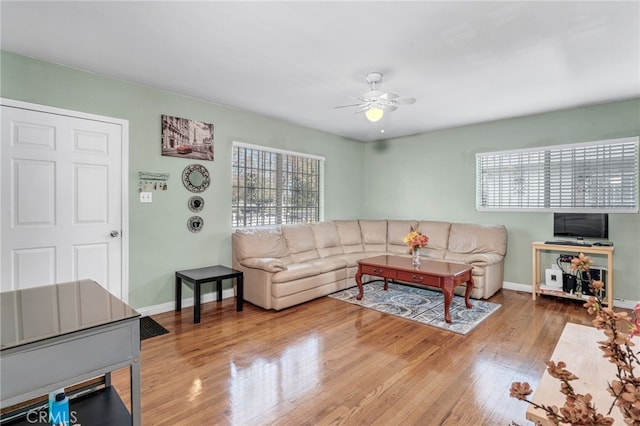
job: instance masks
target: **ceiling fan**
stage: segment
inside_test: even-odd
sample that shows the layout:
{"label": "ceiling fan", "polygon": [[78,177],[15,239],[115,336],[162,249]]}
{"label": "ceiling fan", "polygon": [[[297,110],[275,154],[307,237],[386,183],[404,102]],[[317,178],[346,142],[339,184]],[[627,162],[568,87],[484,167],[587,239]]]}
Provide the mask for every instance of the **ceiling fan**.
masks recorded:
{"label": "ceiling fan", "polygon": [[399,105],[406,105],[416,103],[416,98],[401,98],[396,94],[379,90],[379,85],[381,84],[383,75],[379,72],[371,72],[367,74],[366,79],[370,89],[360,97],[354,99],[360,102],[353,104],[337,106],[335,108],[357,107],[360,109],[356,113],[364,112],[369,121],[376,122],[380,120],[383,116],[385,111],[391,112],[396,110]]}

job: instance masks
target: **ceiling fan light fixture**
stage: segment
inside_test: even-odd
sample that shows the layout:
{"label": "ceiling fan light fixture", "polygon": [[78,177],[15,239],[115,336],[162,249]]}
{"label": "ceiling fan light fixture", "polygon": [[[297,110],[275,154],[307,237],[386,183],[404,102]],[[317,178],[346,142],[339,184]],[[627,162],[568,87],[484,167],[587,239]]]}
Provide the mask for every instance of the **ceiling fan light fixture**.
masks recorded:
{"label": "ceiling fan light fixture", "polygon": [[366,110],[365,114],[367,119],[371,122],[377,122],[381,120],[384,114],[384,110],[380,108],[374,107],[370,107],[370,108]]}

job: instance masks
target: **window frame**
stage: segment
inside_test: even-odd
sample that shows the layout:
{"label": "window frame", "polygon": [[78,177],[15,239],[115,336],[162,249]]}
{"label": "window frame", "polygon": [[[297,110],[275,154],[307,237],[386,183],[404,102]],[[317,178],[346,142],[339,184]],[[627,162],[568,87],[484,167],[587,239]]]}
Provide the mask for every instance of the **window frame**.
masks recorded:
{"label": "window frame", "polygon": [[[600,213],[639,213],[639,136],[521,149],[476,153],[476,210],[480,212],[567,212]],[[615,193],[603,182],[617,177],[621,178],[620,191]],[[591,186],[583,181],[594,181],[592,192],[586,196],[582,188]],[[584,173],[585,163],[593,168],[593,173]],[[614,158],[613,164],[605,162]]]}
{"label": "window frame", "polygon": [[[232,215],[231,220],[232,228],[243,228],[298,223],[306,223],[324,220],[324,171],[326,161],[325,157],[311,154],[275,148],[238,141],[232,141],[231,166]],[[273,154],[278,155],[276,169],[263,169],[259,171],[267,175],[275,173],[277,177],[275,178],[276,186],[270,186],[264,189],[271,192],[275,191],[275,206],[264,207],[264,210],[258,207],[254,210],[263,217],[254,221],[259,223],[244,224],[235,219],[235,211],[240,208],[240,204],[236,204],[234,200],[234,191],[239,188],[234,180],[236,178],[235,171],[237,167],[234,163],[237,148],[242,148],[257,151],[267,156]],[[318,171],[314,175],[317,179],[317,205],[310,209],[317,209],[317,220],[309,221],[307,215],[300,220],[282,220],[284,216],[292,217],[281,211],[289,209],[299,209],[304,207],[285,206],[284,201],[287,196],[292,197],[291,190],[283,187],[281,180],[283,176],[300,175],[299,170],[296,174],[290,170],[285,170],[286,161],[284,161],[284,156],[305,161],[309,160],[318,161]],[[274,209],[279,213],[274,214],[276,221],[264,220],[265,214]],[[243,222],[247,223],[246,212],[245,213]]]}

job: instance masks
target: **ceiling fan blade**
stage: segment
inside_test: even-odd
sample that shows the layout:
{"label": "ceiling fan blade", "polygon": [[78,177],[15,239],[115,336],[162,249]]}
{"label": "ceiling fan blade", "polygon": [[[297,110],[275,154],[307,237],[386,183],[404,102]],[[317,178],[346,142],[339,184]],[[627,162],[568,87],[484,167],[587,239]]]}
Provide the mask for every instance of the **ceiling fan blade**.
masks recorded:
{"label": "ceiling fan blade", "polygon": [[399,105],[406,105],[416,103],[416,98],[400,98],[398,94],[391,92],[386,92],[377,89],[382,80],[382,75],[379,73],[371,73],[367,75],[367,80],[370,90],[366,92],[360,97],[356,98],[351,98],[360,102],[355,104],[343,105],[334,107],[334,108],[359,107],[355,114],[363,113],[371,109],[380,109],[389,112],[395,111]]}
{"label": "ceiling fan blade", "polygon": [[398,98],[400,99],[395,99],[395,103],[405,105],[413,104],[417,101],[416,100],[415,98]]}
{"label": "ceiling fan blade", "polygon": [[379,97],[383,99],[391,100],[395,99],[399,97],[397,94],[389,92],[386,92]]}
{"label": "ceiling fan blade", "polygon": [[333,108],[337,109],[339,108],[354,107],[361,107],[367,105],[363,103],[359,103],[358,104],[354,104],[344,105],[336,106]]}

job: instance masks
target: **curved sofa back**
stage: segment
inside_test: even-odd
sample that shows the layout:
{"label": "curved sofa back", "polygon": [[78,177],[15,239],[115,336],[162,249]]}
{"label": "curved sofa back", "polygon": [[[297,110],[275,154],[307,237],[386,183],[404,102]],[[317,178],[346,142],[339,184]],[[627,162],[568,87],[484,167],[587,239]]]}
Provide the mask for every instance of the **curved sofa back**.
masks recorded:
{"label": "curved sofa back", "polygon": [[486,253],[505,256],[507,245],[507,234],[505,226],[418,220],[341,220],[326,222],[236,229],[232,235],[233,257],[239,261],[250,258],[274,258],[296,263],[335,255],[366,252],[381,252],[406,254],[410,251],[402,239],[412,229],[417,229],[429,237],[429,243],[421,252],[423,256],[438,259],[444,259],[447,253],[465,254],[472,253]]}

